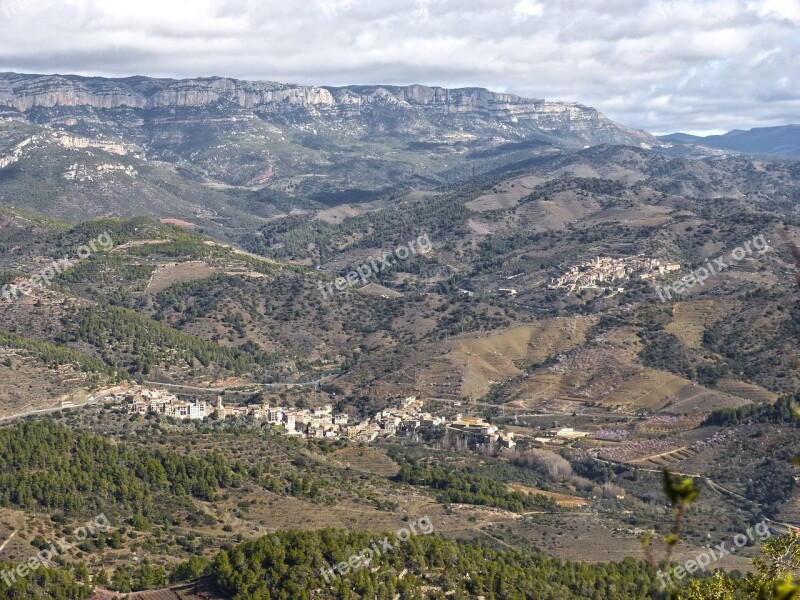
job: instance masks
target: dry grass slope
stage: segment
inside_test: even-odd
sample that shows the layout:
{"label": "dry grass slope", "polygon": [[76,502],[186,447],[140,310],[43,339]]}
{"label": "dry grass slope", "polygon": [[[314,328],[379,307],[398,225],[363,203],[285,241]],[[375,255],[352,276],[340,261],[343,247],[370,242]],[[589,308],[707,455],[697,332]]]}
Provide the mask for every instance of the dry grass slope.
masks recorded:
{"label": "dry grass slope", "polygon": [[462,394],[474,399],[485,395],[493,382],[501,382],[522,373],[514,361],[521,361],[529,363],[538,362],[560,353],[568,351],[586,342],[586,332],[596,321],[591,317],[578,317],[573,319],[559,318],[549,319],[532,324],[514,327],[501,333],[477,339],[470,339],[459,341],[450,358],[457,367],[463,368],[464,378]]}

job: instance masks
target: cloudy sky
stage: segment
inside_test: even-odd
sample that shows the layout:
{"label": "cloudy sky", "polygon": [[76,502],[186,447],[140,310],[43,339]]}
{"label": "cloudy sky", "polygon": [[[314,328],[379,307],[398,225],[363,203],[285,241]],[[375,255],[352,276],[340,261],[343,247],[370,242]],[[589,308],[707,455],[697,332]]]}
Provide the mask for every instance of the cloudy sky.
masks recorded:
{"label": "cloudy sky", "polygon": [[146,0],[0,0],[0,71],[120,76],[139,74],[170,77],[212,75],[326,85],[394,83],[484,87],[537,98],[576,101],[596,107],[618,121],[658,133],[676,131],[707,132],[800,122],[800,0]]}

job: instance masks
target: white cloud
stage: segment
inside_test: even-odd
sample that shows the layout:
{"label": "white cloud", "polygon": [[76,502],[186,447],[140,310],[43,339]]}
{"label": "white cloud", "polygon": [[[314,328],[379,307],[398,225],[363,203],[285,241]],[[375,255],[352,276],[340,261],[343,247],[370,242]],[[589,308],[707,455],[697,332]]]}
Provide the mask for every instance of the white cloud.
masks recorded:
{"label": "white cloud", "polygon": [[544,8],[542,4],[535,0],[519,0],[514,7],[514,13],[517,18],[525,20],[531,17],[537,17],[542,16],[544,12]]}
{"label": "white cloud", "polygon": [[288,3],[283,0],[140,0],[133,2],[98,0],[0,0],[0,70],[128,76],[135,74],[178,77],[213,75],[331,85],[363,83],[412,83],[489,87],[532,97],[578,101],[595,106],[625,124],[657,131],[743,128],[800,121],[800,84],[794,74],[800,71],[799,0],[564,0],[545,4],[539,0],[318,0]]}
{"label": "white cloud", "polygon": [[748,5],[760,15],[764,17],[789,20],[795,23],[800,23],[800,0],[763,0],[760,2],[753,2]]}

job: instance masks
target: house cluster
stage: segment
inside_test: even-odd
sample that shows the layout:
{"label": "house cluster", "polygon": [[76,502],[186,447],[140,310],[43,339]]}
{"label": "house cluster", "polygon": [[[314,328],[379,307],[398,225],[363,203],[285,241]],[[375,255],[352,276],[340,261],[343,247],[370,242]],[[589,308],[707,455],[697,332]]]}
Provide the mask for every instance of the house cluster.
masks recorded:
{"label": "house cluster", "polygon": [[451,429],[458,431],[468,436],[477,437],[479,442],[486,444],[493,443],[498,443],[505,447],[510,448],[515,447],[514,434],[510,432],[501,431],[497,426],[478,418],[462,418],[460,417],[450,425]]}
{"label": "house cluster", "polygon": [[219,416],[224,417],[233,414],[240,416],[252,416],[257,419],[264,418],[269,423],[282,425],[288,435],[300,435],[308,438],[349,439],[356,441],[370,442],[380,437],[388,437],[401,433],[413,433],[417,428],[427,425],[433,426],[444,424],[444,419],[422,411],[423,402],[415,397],[409,397],[400,401],[397,406],[383,410],[372,417],[359,422],[352,422],[346,413],[334,413],[332,405],[328,404],[314,409],[290,409],[282,407],[270,407],[265,405],[259,410],[246,414],[240,413],[243,407],[235,409],[239,413],[228,413],[229,409],[223,408]]}
{"label": "house cluster", "polygon": [[111,396],[116,399],[128,398],[130,400],[126,407],[127,412],[142,414],[154,413],[181,419],[203,420],[209,414],[208,405],[204,400],[197,400],[192,402],[182,401],[167,391],[140,387],[136,387],[128,390],[117,392]]}
{"label": "house cluster", "polygon": [[543,432],[539,437],[535,437],[533,441],[546,444],[565,444],[572,441],[589,436],[591,432],[585,431],[579,431],[569,427],[563,427],[559,429],[553,429]]}
{"label": "house cluster", "polygon": [[[622,281],[626,281],[634,277],[644,280],[658,277],[680,269],[680,265],[673,263],[663,263],[658,259],[640,256],[622,258],[598,257],[592,261],[571,267],[569,271],[557,278],[552,278],[548,288],[553,289],[567,289],[569,293],[583,289],[596,289],[603,283],[611,284]],[[617,291],[624,291],[624,288],[618,288]]]}
{"label": "house cluster", "polygon": [[313,437],[336,437],[330,433],[347,422],[348,418],[346,414],[334,415],[331,404],[312,410],[291,409],[283,407],[272,407],[267,403],[251,405],[226,406],[220,395],[212,405],[204,400],[183,401],[167,391],[137,386],[124,391],[117,392],[111,396],[117,400],[127,400],[125,407],[128,413],[148,414],[153,413],[183,419],[201,419],[213,415],[219,419],[234,418],[252,418],[256,420],[266,420],[269,424],[281,424],[289,434],[309,434]]}
{"label": "house cluster", "polygon": [[[313,438],[337,439],[341,438],[367,442],[383,437],[416,432],[419,427],[445,425],[445,419],[423,411],[423,401],[412,396],[399,401],[397,405],[383,410],[371,417],[359,422],[352,422],[347,414],[334,412],[332,405],[328,404],[315,409],[302,409],[271,406],[267,403],[254,405],[226,406],[219,395],[215,403],[209,404],[203,400],[183,401],[167,391],[137,386],[110,394],[111,399],[123,403],[127,412],[142,414],[154,413],[181,419],[203,419],[213,414],[220,419],[230,417],[263,420],[270,424],[281,425],[287,434]],[[486,434],[497,436],[497,428],[487,424],[492,430]]]}
{"label": "house cluster", "polygon": [[423,401],[418,399],[413,395],[400,401],[397,406],[382,410],[373,417],[353,426],[352,431],[348,431],[348,437],[370,441],[380,437],[389,437],[399,433],[413,433],[420,427],[445,425],[445,419],[423,411]]}
{"label": "house cluster", "polygon": [[270,407],[264,404],[262,417],[256,413],[255,418],[265,418],[268,423],[283,426],[287,434],[298,435],[315,438],[338,438],[343,428],[349,424],[349,416],[343,413],[334,414],[332,405],[327,404],[321,407],[313,409],[291,409],[284,407]]}

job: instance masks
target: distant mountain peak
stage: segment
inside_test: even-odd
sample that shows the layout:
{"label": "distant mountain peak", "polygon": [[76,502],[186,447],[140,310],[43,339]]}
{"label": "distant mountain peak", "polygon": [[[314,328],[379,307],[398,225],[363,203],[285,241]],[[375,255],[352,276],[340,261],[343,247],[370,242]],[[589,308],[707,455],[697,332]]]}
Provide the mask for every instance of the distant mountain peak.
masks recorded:
{"label": "distant mountain peak", "polygon": [[675,133],[659,137],[661,141],[674,142],[749,154],[789,157],[800,157],[800,124],[790,124],[782,126],[760,127],[747,130],[735,129],[721,135],[697,136],[681,133]]}

